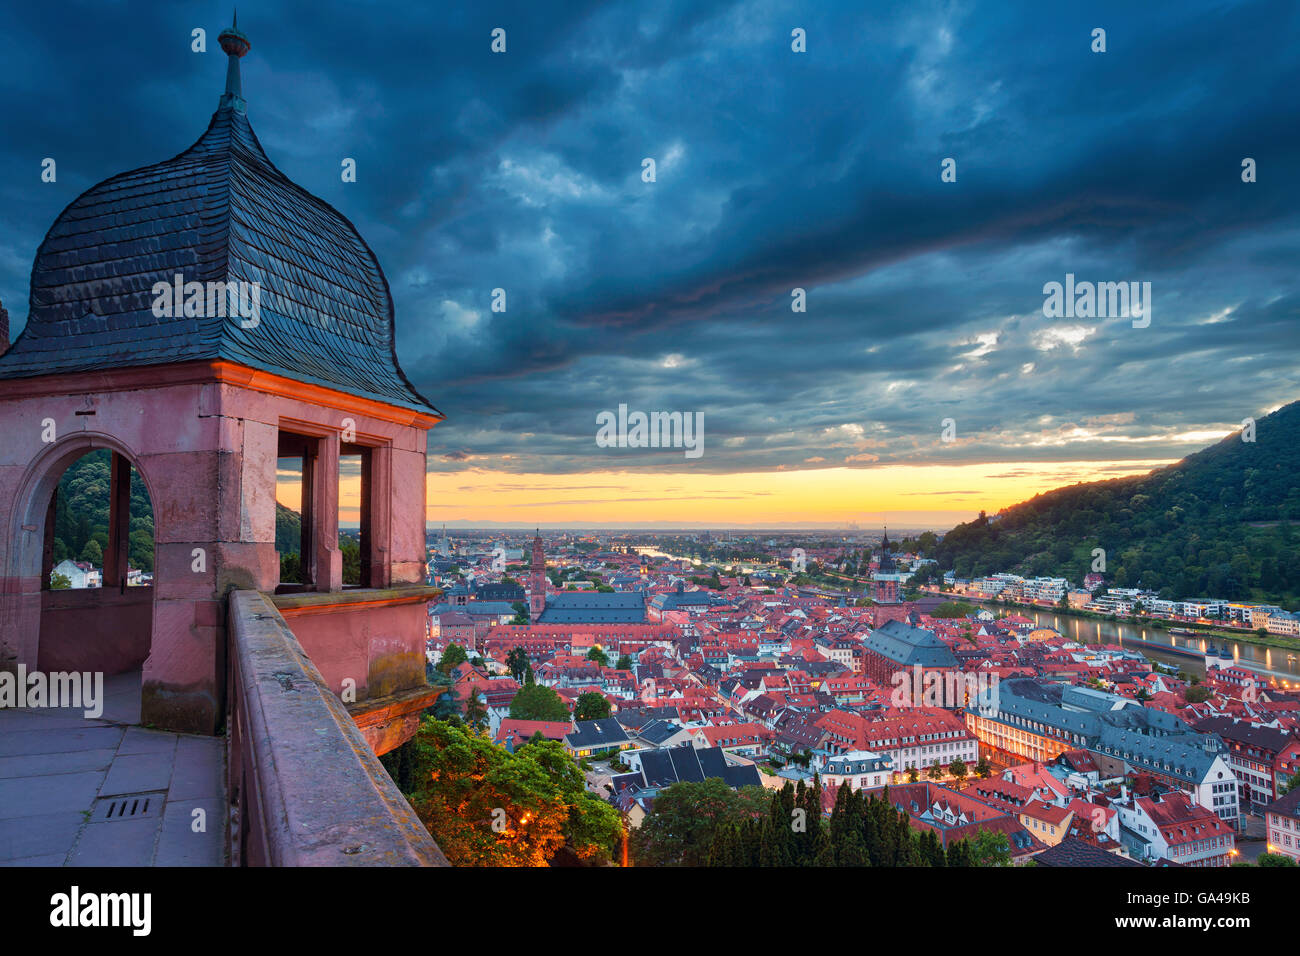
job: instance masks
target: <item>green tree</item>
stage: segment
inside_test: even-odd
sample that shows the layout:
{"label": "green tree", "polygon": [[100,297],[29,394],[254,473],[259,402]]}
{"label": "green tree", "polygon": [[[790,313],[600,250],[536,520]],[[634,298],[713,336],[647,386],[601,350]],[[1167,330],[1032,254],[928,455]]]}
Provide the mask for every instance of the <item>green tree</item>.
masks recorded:
{"label": "green tree", "polygon": [[611,706],[609,700],[599,693],[590,691],[579,695],[575,704],[574,719],[578,721],[600,720],[608,718],[611,713]]}
{"label": "green tree", "polygon": [[988,779],[992,774],[992,767],[986,756],[981,755],[976,765],[975,770],[977,776],[981,779]]}
{"label": "green tree", "polygon": [[918,834],[918,848],[922,859],[926,865],[933,867],[942,867],[947,865],[946,853],[936,833],[930,829]]}
{"label": "green tree", "polygon": [[956,841],[949,845],[946,854],[948,867],[972,867],[976,865],[970,846],[970,841],[964,839]]}
{"label": "green tree", "polygon": [[[630,850],[638,865],[667,866],[695,866],[707,864],[720,827],[758,820],[767,814],[769,806],[768,792],[762,787],[746,787],[734,792],[723,780],[711,778],[701,782],[677,782],[659,792],[654,801],[652,811],[633,834]],[[757,844],[757,833],[741,842]]]}
{"label": "green tree", "polygon": [[92,538],[86,543],[81,552],[79,559],[84,562],[88,562],[95,567],[99,568],[103,566],[103,550],[98,540]]}
{"label": "green tree", "polygon": [[415,743],[412,737],[394,750],[379,756],[379,760],[403,794],[411,792],[417,784],[414,775],[415,770],[414,765]]}
{"label": "green tree", "polygon": [[983,829],[979,829],[970,847],[974,865],[983,867],[990,866],[1011,866],[1010,844],[1008,836],[1002,832]]}
{"label": "green tree", "polygon": [[531,669],[531,662],[525,650],[521,646],[516,646],[506,655],[506,664],[513,678],[522,684],[525,676]]}
{"label": "green tree", "polygon": [[606,654],[599,647],[593,646],[587,653],[587,659],[596,662],[602,667],[608,667],[608,659]]}
{"label": "green tree", "polygon": [[299,553],[293,552],[280,554],[280,582],[285,583],[303,583],[301,563]]}
{"label": "green tree", "polygon": [[444,674],[450,674],[457,666],[468,661],[468,656],[464,648],[455,643],[451,643],[444,651],[438,665],[438,670]]}
{"label": "green tree", "polygon": [[549,721],[558,722],[570,720],[570,713],[567,705],[557,692],[544,685],[534,683],[526,685],[519,690],[511,704],[510,717],[516,719]]}
{"label": "green tree", "polygon": [[616,669],[621,670],[631,670],[633,666],[632,660],[629,655],[623,653],[619,658],[616,664]]}
{"label": "green tree", "polygon": [[350,537],[340,534],[339,547],[342,559],[342,579],[344,584],[356,586],[361,584],[361,568],[359,543]]}
{"label": "green tree", "polygon": [[1261,867],[1297,867],[1296,861],[1290,857],[1281,854],[1267,853],[1261,853],[1257,860],[1256,864]]}
{"label": "green tree", "polygon": [[471,687],[465,701],[464,710],[464,720],[467,725],[473,728],[478,728],[487,720],[488,716],[487,708],[477,688]]}
{"label": "green tree", "polygon": [[528,743],[512,754],[483,737],[447,722],[425,718],[413,740],[413,765],[406,778],[419,784],[408,795],[413,808],[452,864],[462,866],[543,866],[565,845],[580,859],[596,861],[613,859],[623,830],[616,810],[585,790],[582,772],[557,742]]}
{"label": "green tree", "polygon": [[949,773],[957,782],[959,788],[963,784],[969,773],[967,766],[961,758],[957,757],[952,760],[949,765]]}
{"label": "green tree", "polygon": [[71,581],[68,576],[60,572],[52,572],[51,577],[50,590],[62,590],[71,588]]}
{"label": "green tree", "polygon": [[517,752],[520,756],[539,765],[557,786],[568,808],[568,816],[564,830],[567,843],[581,860],[608,861],[622,843],[624,832],[622,819],[614,807],[587,791],[585,775],[558,740],[538,740],[537,735]]}

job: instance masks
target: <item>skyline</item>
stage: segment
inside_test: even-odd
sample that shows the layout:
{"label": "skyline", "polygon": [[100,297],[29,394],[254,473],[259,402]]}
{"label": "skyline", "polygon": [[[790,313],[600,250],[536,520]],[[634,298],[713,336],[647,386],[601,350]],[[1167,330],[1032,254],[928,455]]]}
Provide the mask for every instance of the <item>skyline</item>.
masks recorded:
{"label": "skyline", "polygon": [[[1029,923],[1060,924],[1064,896],[1034,900],[988,870],[1125,868],[1115,892],[1079,896],[1073,922],[1103,928],[1248,928],[1287,911],[1204,870],[1296,868],[1300,859],[1300,456],[1294,170],[1300,167],[1300,66],[1268,54],[1300,23],[1300,9],[1272,0],[1199,0],[1155,13],[1108,2],[1087,12],[936,0],[880,11],[842,0],[665,0],[653,5],[496,1],[445,12],[397,0],[347,7],[290,0],[237,14],[205,3],[74,4],[14,12],[0,35],[9,121],[0,150],[0,771],[0,866],[28,868],[36,924],[191,936],[196,912],[146,867],[330,872],[503,867],[626,873],[716,868],[723,883],[778,867],[917,870],[1010,895]],[[900,885],[901,909],[960,919],[994,905],[968,893],[943,906]],[[131,892],[82,892],[101,866],[133,871]],[[1145,893],[1145,882],[1197,868],[1188,893]]]}
{"label": "skyline", "polygon": [[[1295,397],[1297,290],[1291,174],[1299,157],[1295,68],[1274,52],[1300,14],[1285,3],[1184,4],[1178,22],[1123,4],[1027,14],[934,2],[886,12],[775,3],[666,3],[647,10],[578,3],[558,12],[508,2],[480,12],[373,8],[360,28],[345,10],[294,4],[246,13],[244,27],[260,38],[243,65],[249,114],[271,159],[291,178],[344,212],[376,250],[396,302],[398,354],[411,380],[449,417],[430,434],[427,521],[697,525],[864,525],[883,513],[902,523],[944,527],[1072,481],[1139,473],[1176,460]],[[16,11],[1,44],[16,81],[0,93],[16,124],[1,147],[0,296],[21,331],[31,262],[45,223],[94,182],[188,147],[215,105],[221,73],[211,9],[180,3],[139,18],[114,9]],[[596,416],[619,405],[703,414],[705,453],[598,447]],[[1046,319],[1043,286],[1076,274],[1082,281],[1151,282],[1150,327],[1119,319]],[[58,158],[58,182],[31,187],[42,156]],[[190,29],[208,29],[208,53],[190,52]],[[508,52],[490,53],[489,33],[504,24]],[[1091,52],[1089,33],[1105,25],[1107,52]],[[790,28],[807,31],[807,53],[791,51]],[[1241,181],[1242,157],[1258,162],[1258,182]],[[657,182],[642,182],[643,157],[657,158]],[[807,312],[791,313],[791,290],[805,289]],[[356,182],[339,177],[343,157],[357,159]],[[944,158],[956,158],[956,182],[940,181]],[[507,290],[507,312],[491,311],[495,288]]]}

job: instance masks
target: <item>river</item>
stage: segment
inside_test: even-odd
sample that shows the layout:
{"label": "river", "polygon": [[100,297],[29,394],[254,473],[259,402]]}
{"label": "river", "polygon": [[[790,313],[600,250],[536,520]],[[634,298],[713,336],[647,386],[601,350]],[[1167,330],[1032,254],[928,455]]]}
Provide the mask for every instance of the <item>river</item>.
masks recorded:
{"label": "river", "polygon": [[1300,653],[1282,648],[1275,648],[1238,641],[1229,637],[1173,635],[1167,630],[1106,621],[1099,621],[1045,611],[1014,608],[1007,612],[1031,617],[1039,626],[1050,626],[1067,636],[1088,644],[1110,643],[1125,646],[1155,660],[1177,666],[1188,672],[1203,675],[1205,670],[1204,663],[1179,654],[1162,652],[1146,646],[1133,644],[1125,639],[1137,638],[1162,644],[1188,648],[1203,652],[1212,644],[1220,649],[1227,644],[1235,661],[1255,671],[1275,677],[1285,685],[1300,685]]}

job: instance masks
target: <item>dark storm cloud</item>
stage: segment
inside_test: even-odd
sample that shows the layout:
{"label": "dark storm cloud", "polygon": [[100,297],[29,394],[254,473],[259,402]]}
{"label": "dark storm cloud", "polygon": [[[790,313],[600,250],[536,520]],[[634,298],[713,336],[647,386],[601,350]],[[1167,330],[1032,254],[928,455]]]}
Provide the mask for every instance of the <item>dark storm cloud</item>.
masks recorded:
{"label": "dark storm cloud", "polygon": [[[288,3],[244,12],[253,51],[243,64],[250,118],[270,156],[286,174],[351,217],[384,263],[397,307],[399,353],[408,374],[449,418],[430,435],[431,468],[579,473],[597,468],[685,468],[714,472],[910,463],[1031,462],[1067,481],[1077,473],[1054,462],[1175,458],[1300,393],[1295,380],[1300,294],[1295,268],[1300,144],[1300,69],[1289,52],[1300,18],[1293,3],[1100,4],[1085,14],[1048,5],[687,2],[651,4],[478,4],[450,10],[421,5]],[[99,179],[179,153],[203,131],[224,77],[221,53],[190,53],[189,30],[205,26],[211,52],[226,13],[206,4],[46,4],[12,12],[0,39],[7,80],[0,94],[7,133],[0,142],[0,296],[21,326],[34,249],[61,207]],[[1155,305],[1150,329],[1119,319],[1044,319],[1042,286],[1070,272],[1085,281],[1151,281]],[[618,407],[704,413],[704,457],[687,461],[679,450],[597,448],[596,414]],[[59,161],[59,183],[39,183],[44,156]],[[808,54],[790,52],[791,28],[807,30]],[[1244,156],[1258,160],[1259,183],[1240,182]],[[489,32],[507,29],[508,53],[489,52]],[[1107,28],[1107,53],[1088,50],[1094,26]],[[341,158],[357,159],[357,183],[340,182]],[[939,162],[956,158],[957,183],[940,183]],[[641,182],[642,158],[657,159],[658,182]],[[790,312],[792,288],[806,289],[808,312]],[[492,289],[507,290],[507,312],[491,312]],[[941,441],[943,420],[953,419],[956,441]]]}

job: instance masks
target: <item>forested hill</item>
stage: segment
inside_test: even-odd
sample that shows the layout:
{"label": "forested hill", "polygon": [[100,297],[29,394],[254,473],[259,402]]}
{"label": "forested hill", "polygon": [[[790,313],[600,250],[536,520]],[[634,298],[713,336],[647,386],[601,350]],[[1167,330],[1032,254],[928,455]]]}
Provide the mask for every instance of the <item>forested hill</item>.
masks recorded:
{"label": "forested hill", "polygon": [[1009,508],[991,519],[984,516],[953,528],[930,552],[944,570],[954,569],[958,577],[973,577],[998,571],[1067,577],[1076,587],[1091,569],[1093,548],[1105,548],[1107,586],[1151,588],[1170,598],[1211,597],[1261,601],[1294,608],[1300,587],[1300,532],[1292,523],[1300,520],[1300,402],[1295,402],[1256,422],[1255,442],[1243,441],[1240,431],[1174,465],[1140,476],[1080,484],[1047,492]]}
{"label": "forested hill", "polygon": [[[88,562],[102,569],[109,538],[111,452],[104,448],[86,454],[69,466],[60,479],[57,495],[53,547],[54,564],[68,559]],[[154,523],[152,507],[145,485],[133,466],[129,512],[128,561],[130,567],[152,572],[154,568]]]}
{"label": "forested hill", "polygon": [[288,508],[276,501],[276,551],[282,553],[297,553],[300,545],[301,527],[301,515],[297,512]]}

